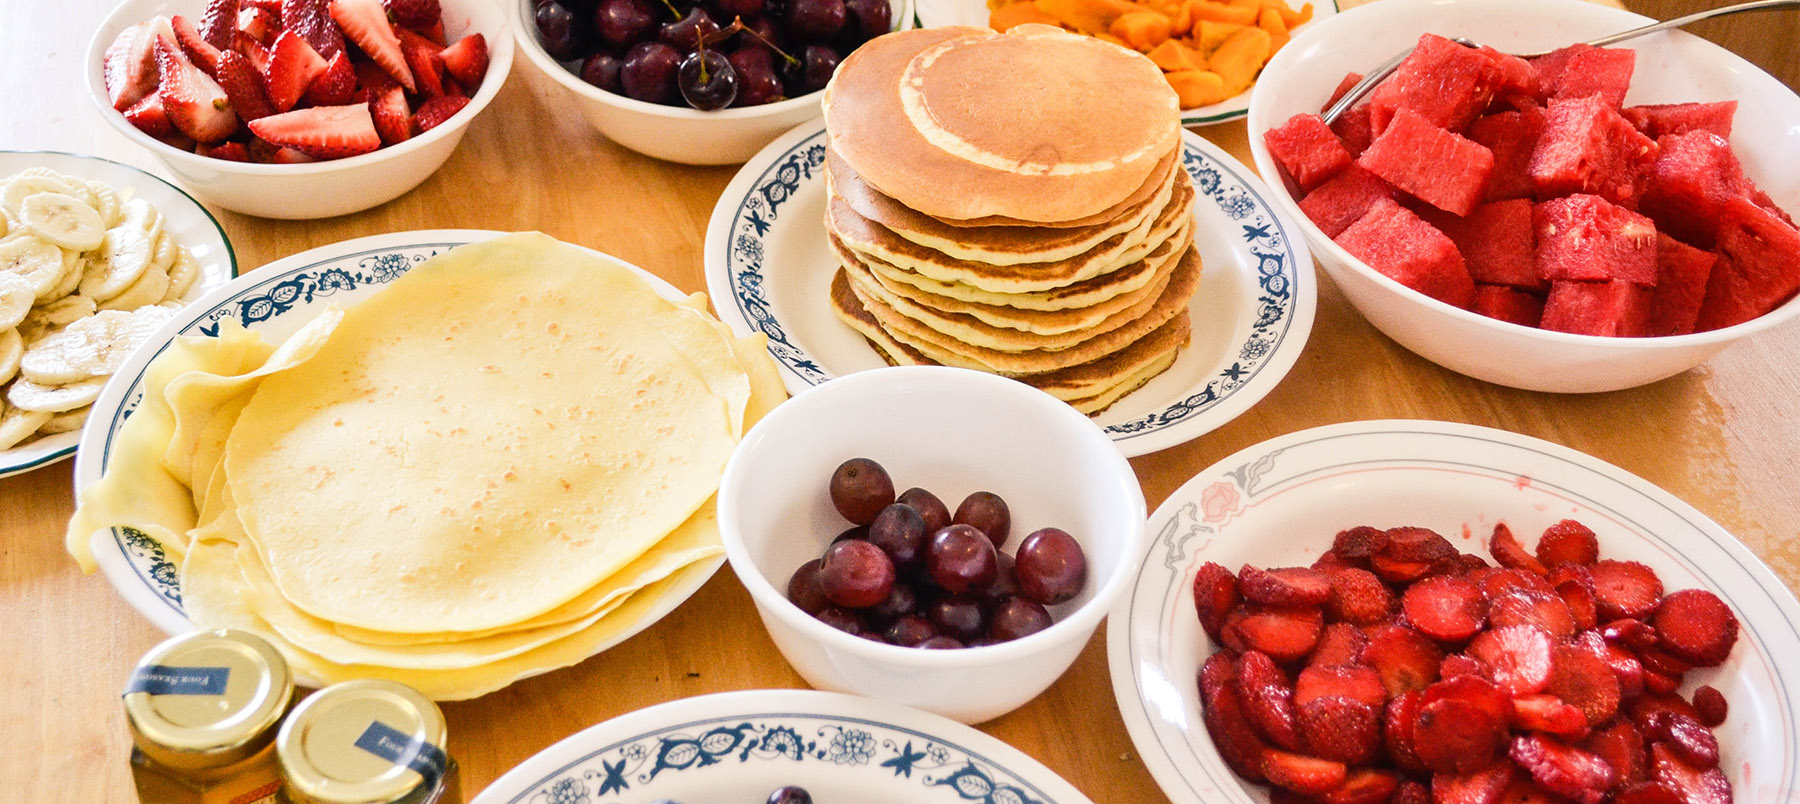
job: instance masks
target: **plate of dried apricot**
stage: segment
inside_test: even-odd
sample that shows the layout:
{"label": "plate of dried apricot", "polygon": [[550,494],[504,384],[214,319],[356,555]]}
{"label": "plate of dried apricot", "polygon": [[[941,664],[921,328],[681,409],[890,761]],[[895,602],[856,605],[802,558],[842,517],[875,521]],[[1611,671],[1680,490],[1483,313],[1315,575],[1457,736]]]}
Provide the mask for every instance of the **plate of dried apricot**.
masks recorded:
{"label": "plate of dried apricot", "polygon": [[1286,44],[1294,30],[1337,12],[1337,0],[1314,0],[1290,4],[1287,0],[1004,0],[917,0],[916,11],[921,27],[966,25],[1006,30],[1019,24],[1041,23],[1095,36],[1143,53],[1157,64],[1181,99],[1183,126],[1205,125],[1239,119],[1246,114],[1253,85],[1263,66]]}
{"label": "plate of dried apricot", "polygon": [[1789,801],[1800,787],[1800,604],[1775,575],[1719,525],[1667,492],[1615,466],[1555,444],[1499,430],[1431,421],[1367,421],[1304,430],[1252,446],[1204,470],[1171,495],[1150,519],[1152,542],[1132,591],[1108,621],[1109,662],[1120,710],[1142,759],[1173,802],[1667,802]]}

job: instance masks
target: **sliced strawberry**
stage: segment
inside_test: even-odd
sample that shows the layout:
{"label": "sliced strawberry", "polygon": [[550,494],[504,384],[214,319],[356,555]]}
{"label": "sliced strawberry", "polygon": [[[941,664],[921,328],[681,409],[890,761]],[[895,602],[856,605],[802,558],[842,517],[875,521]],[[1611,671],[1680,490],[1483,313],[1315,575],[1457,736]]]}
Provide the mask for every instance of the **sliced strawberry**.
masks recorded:
{"label": "sliced strawberry", "polygon": [[1400,770],[1415,773],[1425,773],[1427,769],[1415,750],[1414,728],[1419,711],[1422,707],[1422,693],[1416,690],[1403,693],[1393,698],[1384,712],[1382,738],[1389,757]]}
{"label": "sliced strawberry", "polygon": [[1408,627],[1390,624],[1369,634],[1369,643],[1363,650],[1361,661],[1375,670],[1389,695],[1397,695],[1407,690],[1422,689],[1437,679],[1443,654],[1440,648],[1427,637]]}
{"label": "sliced strawberry", "polygon": [[1352,565],[1366,566],[1370,557],[1378,553],[1386,546],[1388,539],[1385,531],[1367,526],[1358,526],[1340,532],[1335,536],[1331,552],[1335,553]]}
{"label": "sliced strawberry", "polygon": [[1384,554],[1377,554],[1369,558],[1369,569],[1383,581],[1394,584],[1409,584],[1431,574],[1434,566],[1432,562],[1407,561],[1393,558]]}
{"label": "sliced strawberry", "polygon": [[439,55],[441,47],[408,28],[400,27],[393,29],[399,40],[402,55],[417,85],[418,93],[429,99],[445,95],[444,66]]}
{"label": "sliced strawberry", "polygon": [[1655,609],[1662,596],[1662,583],[1653,570],[1641,563],[1608,559],[1595,562],[1591,567],[1595,589],[1596,602],[1600,620],[1606,622],[1623,618],[1645,618]]}
{"label": "sliced strawberry", "polygon": [[1684,804],[1683,797],[1673,788],[1657,782],[1642,781],[1621,789],[1614,798],[1612,804]]}
{"label": "sliced strawberry", "polygon": [[1456,557],[1459,552],[1451,542],[1433,530],[1421,527],[1402,526],[1386,530],[1387,544],[1380,550],[1381,554],[1400,561],[1429,563]]}
{"label": "sliced strawberry", "polygon": [[365,103],[332,107],[314,107],[296,110],[259,119],[250,123],[250,128],[256,135],[273,144],[296,149],[310,156],[326,159],[353,156],[375,150],[381,143]]}
{"label": "sliced strawberry", "polygon": [[155,57],[155,44],[163,36],[173,37],[173,32],[166,17],[158,16],[147,21],[128,27],[116,37],[103,58],[104,82],[114,109],[123,111],[135,105],[145,97],[156,92],[160,80],[159,67]]}
{"label": "sliced strawberry", "polygon": [[1579,739],[1589,732],[1589,724],[1587,718],[1580,709],[1573,707],[1552,694],[1540,694],[1514,698],[1512,724],[1518,729],[1545,733],[1566,739]]}
{"label": "sliced strawberry", "polygon": [[1609,643],[1598,631],[1588,630],[1579,633],[1564,643],[1591,653],[1606,664],[1620,685],[1621,699],[1626,702],[1634,699],[1643,692],[1643,668],[1641,663],[1631,651],[1621,646]]}
{"label": "sliced strawberry", "polygon": [[1489,549],[1494,558],[1501,566],[1526,571],[1540,576],[1547,574],[1547,568],[1523,547],[1505,523],[1496,523],[1489,544]]}
{"label": "sliced strawberry", "polygon": [[[1278,663],[1285,664],[1302,658],[1314,648],[1323,629],[1323,616],[1318,610],[1263,609],[1253,611],[1236,625],[1247,649],[1260,650]],[[428,101],[414,118],[422,116],[432,104]]]}
{"label": "sliced strawberry", "polygon": [[327,62],[302,39],[291,31],[284,31],[277,37],[269,55],[269,61],[265,76],[265,83],[270,101],[278,112],[285,112],[292,109],[306,90],[327,68]]}
{"label": "sliced strawberry", "polygon": [[1440,664],[1439,673],[1440,678],[1450,678],[1467,675],[1471,676],[1486,677],[1485,669],[1478,660],[1463,654],[1451,654],[1444,657]]}
{"label": "sliced strawberry", "polygon": [[419,29],[427,28],[442,21],[439,0],[382,0],[386,8],[398,25]]}
{"label": "sliced strawberry", "polygon": [[1461,642],[1478,633],[1486,622],[1487,602],[1478,586],[1462,578],[1439,576],[1419,581],[1408,588],[1402,598],[1402,608],[1407,618],[1418,631],[1441,642]]}
{"label": "sliced strawberry", "polygon": [[1692,695],[1692,702],[1698,721],[1710,728],[1716,728],[1727,720],[1729,710],[1728,702],[1719,690],[1709,685],[1701,685],[1695,689]]}
{"label": "sliced strawberry", "polygon": [[1432,804],[1431,795],[1428,788],[1416,780],[1404,780],[1397,786],[1388,804]]}
{"label": "sliced strawberry", "polygon": [[1375,757],[1380,745],[1380,709],[1358,700],[1340,696],[1326,696],[1313,699],[1298,707],[1298,729],[1307,753],[1315,757],[1354,765],[1367,763]]}
{"label": "sliced strawberry", "polygon": [[1698,720],[1698,714],[1692,705],[1676,693],[1651,692],[1647,690],[1644,694],[1626,708],[1631,720],[1639,729],[1648,733],[1650,719],[1658,712],[1679,713]]}
{"label": "sliced strawberry", "polygon": [[446,95],[428,100],[421,105],[413,115],[413,125],[422,134],[436,127],[455,115],[469,104],[469,98]]}
{"label": "sliced strawberry", "polygon": [[234,47],[250,64],[256,71],[259,77],[267,73],[269,61],[269,55],[266,48],[260,43],[246,34],[239,31]]}
{"label": "sliced strawberry", "polygon": [[1343,567],[1327,573],[1329,581],[1329,595],[1325,603],[1325,610],[1333,619],[1358,625],[1370,625],[1388,620],[1392,616],[1395,606],[1394,594],[1372,573],[1356,567]]}
{"label": "sliced strawberry", "polygon": [[1535,734],[1514,738],[1508,755],[1541,786],[1550,792],[1570,798],[1581,804],[1599,804],[1617,779],[1614,771],[1601,757],[1543,736]]}
{"label": "sliced strawberry", "polygon": [[1542,576],[1528,571],[1505,567],[1500,567],[1471,574],[1469,579],[1481,587],[1485,596],[1492,600],[1512,590],[1521,588],[1532,589],[1554,594],[1554,587]]}
{"label": "sliced strawberry", "polygon": [[1589,565],[1597,561],[1599,550],[1596,536],[1592,530],[1572,519],[1566,519],[1553,524],[1543,532],[1536,549],[1537,558],[1548,568],[1566,563]]}
{"label": "sliced strawberry", "polygon": [[1569,799],[1546,791],[1526,774],[1515,773],[1514,779],[1500,797],[1500,804],[1569,804]]}
{"label": "sliced strawberry", "polygon": [[239,9],[238,0],[209,0],[201,18],[199,30],[203,40],[221,52],[230,49],[234,43]]}
{"label": "sliced strawberry", "polygon": [[[355,60],[352,65],[356,80],[358,98],[372,100],[381,96],[390,89],[399,88],[399,84],[392,79],[379,65],[367,60]],[[407,112],[410,117],[411,110],[409,106]]]}
{"label": "sliced strawberry", "polygon": [[1261,768],[1262,773],[1270,783],[1297,792],[1313,795],[1322,795],[1340,786],[1346,781],[1347,769],[1343,763],[1320,759],[1274,749],[1270,749],[1263,754]]}
{"label": "sliced strawberry", "polygon": [[[390,89],[370,102],[371,113],[378,132],[384,144],[390,145],[405,141],[411,137],[411,121],[403,90],[397,85],[393,85]],[[1207,633],[1217,639],[1216,625],[1207,629]],[[1223,615],[1219,615],[1219,622],[1223,621]]]}
{"label": "sliced strawberry", "polygon": [[1246,719],[1237,696],[1233,690],[1233,661],[1224,652],[1212,654],[1199,672],[1199,685],[1201,690],[1203,722],[1221,757],[1232,770],[1245,779],[1255,782],[1264,781],[1261,769],[1263,755],[1268,749]]}
{"label": "sliced strawberry", "polygon": [[266,47],[280,30],[280,23],[278,12],[262,7],[251,5],[245,5],[238,14],[238,30]]}
{"label": "sliced strawberry", "polygon": [[480,32],[468,35],[439,53],[440,60],[448,73],[466,90],[472,93],[478,89],[489,65],[490,56],[485,37]]}
{"label": "sliced strawberry", "polygon": [[1557,571],[1571,570],[1563,580],[1553,580],[1557,593],[1562,599],[1570,614],[1572,622],[1577,630],[1586,630],[1596,627],[1598,620],[1598,612],[1591,574],[1584,565],[1565,564],[1557,566]]}
{"label": "sliced strawberry", "polygon": [[1643,672],[1643,686],[1645,691],[1660,694],[1671,694],[1678,690],[1681,684],[1679,676],[1657,672],[1646,667]]}
{"label": "sliced strawberry", "polygon": [[1552,640],[1546,632],[1531,626],[1509,626],[1489,630],[1475,637],[1468,646],[1467,652],[1482,663],[1489,673],[1489,678],[1510,696],[1530,695],[1542,691],[1548,683],[1552,668]]}
{"label": "sliced strawberry", "polygon": [[281,4],[281,19],[286,29],[293,32],[307,42],[321,57],[329,60],[344,52],[344,40],[331,18],[328,8],[328,0],[284,0]]}
{"label": "sliced strawberry", "polygon": [[1658,636],[1654,627],[1640,620],[1629,618],[1610,621],[1602,631],[1607,642],[1623,645],[1634,650],[1652,649],[1658,646]]}
{"label": "sliced strawberry", "polygon": [[1628,720],[1619,718],[1592,733],[1577,745],[1582,748],[1597,755],[1614,769],[1616,777],[1615,787],[1621,787],[1644,781],[1649,778],[1649,762],[1648,745],[1642,732]]}
{"label": "sliced strawberry", "polygon": [[126,119],[143,132],[153,137],[161,138],[178,134],[163,109],[159,94],[151,93],[123,113]]}
{"label": "sliced strawberry", "polygon": [[252,136],[246,146],[251,161],[257,163],[272,163],[276,155],[282,149],[257,137]]}
{"label": "sliced strawberry", "polygon": [[1485,708],[1458,698],[1448,698],[1420,706],[1412,731],[1413,748],[1421,762],[1434,773],[1462,774],[1480,770],[1493,763],[1503,749],[1508,731],[1506,721],[1497,719]]}
{"label": "sliced strawberry", "polygon": [[288,147],[281,147],[274,154],[270,161],[277,164],[305,164],[319,161],[319,159],[299,149]]}
{"label": "sliced strawberry", "polygon": [[221,87],[210,77],[186,60],[171,38],[158,37],[155,48],[160,80],[158,90],[162,107],[170,122],[181,134],[203,143],[218,142],[238,129],[238,120],[228,98]]}
{"label": "sliced strawberry", "polygon": [[1653,713],[1647,718],[1646,737],[1654,743],[1665,745],[1689,766],[1700,768],[1717,767],[1719,760],[1719,746],[1716,738],[1708,728],[1695,718],[1681,713],[1664,711]]}
{"label": "sliced strawberry", "polygon": [[[1241,601],[1238,580],[1228,569],[1214,562],[1207,562],[1197,571],[1193,584],[1193,589],[1197,614],[1202,627],[1213,640],[1219,641],[1222,627],[1226,617]],[[383,115],[392,113],[392,109],[384,110],[381,104],[386,102],[385,96],[375,107],[377,126],[382,129],[384,141],[388,141],[388,128],[382,122]],[[402,116],[403,130],[410,131],[410,122],[404,118],[409,114],[402,96],[399,111]]]}
{"label": "sliced strawberry", "polygon": [[1280,568],[1265,570],[1246,564],[1238,574],[1240,590],[1244,598],[1258,604],[1287,607],[1309,607],[1323,605],[1329,599],[1331,592],[1330,580],[1324,573],[1308,568]]}
{"label": "sliced strawberry", "polygon": [[1547,581],[1554,587],[1572,581],[1586,588],[1591,592],[1593,588],[1593,579],[1591,571],[1587,565],[1563,563],[1552,568],[1546,577]]}
{"label": "sliced strawberry", "polygon": [[1350,664],[1357,662],[1362,650],[1367,643],[1367,638],[1360,629],[1348,623],[1338,622],[1325,626],[1318,643],[1306,659],[1307,665],[1325,667]]}
{"label": "sliced strawberry", "polygon": [[1400,777],[1389,771],[1365,768],[1348,770],[1345,782],[1337,788],[1323,795],[1320,800],[1325,804],[1389,804],[1400,782]]}
{"label": "sliced strawberry", "polygon": [[410,92],[418,90],[402,52],[400,39],[388,21],[380,0],[330,0],[329,11],[345,37],[356,45],[395,80]]}
{"label": "sliced strawberry", "polygon": [[1240,655],[1234,664],[1236,693],[1245,716],[1258,733],[1268,741],[1286,750],[1299,750],[1301,746],[1300,736],[1297,730],[1292,688],[1285,673],[1265,654],[1253,650]]}
{"label": "sliced strawberry", "polygon": [[1513,714],[1512,700],[1497,686],[1483,678],[1472,676],[1459,676],[1437,682],[1422,691],[1422,704],[1427,706],[1437,701],[1453,699],[1462,701],[1478,707],[1490,714],[1493,719],[1504,724],[1511,721]]}
{"label": "sliced strawberry", "polygon": [[201,146],[199,152],[203,155],[210,157],[229,161],[244,162],[251,161],[246,146],[242,143],[228,141],[211,147]]}
{"label": "sliced strawberry", "polygon": [[1463,552],[1456,557],[1455,562],[1458,568],[1457,575],[1465,575],[1471,572],[1492,568],[1492,564],[1478,555]]}
{"label": "sliced strawberry", "polygon": [[1643,664],[1646,670],[1672,677],[1678,680],[1687,672],[1693,668],[1691,664],[1657,647],[1639,648],[1635,651]]}
{"label": "sliced strawberry", "polygon": [[440,46],[447,46],[448,44],[441,17],[432,25],[425,27],[415,27],[414,30]]}
{"label": "sliced strawberry", "polygon": [[220,55],[220,50],[207,42],[191,21],[180,15],[175,15],[170,18],[170,26],[177,44],[190,61],[209,75],[216,76],[218,60]]}
{"label": "sliced strawberry", "polygon": [[356,79],[352,66],[346,52],[341,51],[335,56],[330,58],[324,71],[307,87],[303,96],[308,105],[317,106],[332,106],[349,104],[354,100]]}
{"label": "sliced strawberry", "polygon": [[1220,628],[1220,642],[1235,655],[1250,649],[1244,638],[1241,624],[1250,616],[1250,612],[1245,606],[1240,604],[1227,613],[1226,617]]}
{"label": "sliced strawberry", "polygon": [[1495,628],[1517,625],[1532,625],[1544,630],[1556,639],[1565,639],[1574,635],[1578,630],[1570,608],[1559,595],[1532,589],[1519,588],[1510,590],[1498,597],[1491,600],[1487,613],[1490,626]]}
{"label": "sliced strawberry", "polygon": [[1589,650],[1573,645],[1558,645],[1552,652],[1552,671],[1545,690],[1582,711],[1589,726],[1597,726],[1612,718],[1617,713],[1622,697],[1620,684],[1608,664]]}
{"label": "sliced strawberry", "polygon": [[1733,800],[1730,781],[1718,767],[1699,768],[1688,765],[1666,745],[1653,743],[1651,750],[1652,780],[1677,790],[1684,804],[1729,804]]}
{"label": "sliced strawberry", "polygon": [[1223,691],[1231,690],[1236,678],[1235,663],[1232,656],[1226,651],[1217,651],[1210,655],[1202,665],[1198,674],[1198,683],[1203,699],[1212,697]]}
{"label": "sliced strawberry", "polygon": [[235,51],[227,50],[220,53],[217,81],[230,100],[239,117],[246,122],[276,113],[265,92],[263,79],[246,57]]}
{"label": "sliced strawberry", "polygon": [[1356,566],[1332,550],[1327,550],[1312,562],[1310,568],[1321,571],[1328,572],[1339,569]]}
{"label": "sliced strawberry", "polygon": [[1700,589],[1686,589],[1671,593],[1664,597],[1649,621],[1659,635],[1661,648],[1678,658],[1698,666],[1717,666],[1728,657],[1737,638],[1738,621],[1728,605],[1711,592]]}
{"label": "sliced strawberry", "polygon": [[1495,804],[1512,780],[1514,773],[1513,764],[1500,760],[1486,768],[1465,774],[1434,774],[1431,783],[1433,799],[1436,804]]}
{"label": "sliced strawberry", "polygon": [[1389,696],[1376,672],[1367,666],[1353,665],[1311,665],[1301,670],[1296,679],[1294,690],[1294,705],[1298,707],[1321,697],[1344,697],[1364,703],[1377,710],[1385,704]]}

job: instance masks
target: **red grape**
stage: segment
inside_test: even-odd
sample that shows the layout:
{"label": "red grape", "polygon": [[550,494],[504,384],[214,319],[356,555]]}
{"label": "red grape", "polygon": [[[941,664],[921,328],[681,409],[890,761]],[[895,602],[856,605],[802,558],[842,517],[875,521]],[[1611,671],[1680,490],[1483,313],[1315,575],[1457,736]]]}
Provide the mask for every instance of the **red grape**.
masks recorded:
{"label": "red grape", "polygon": [[880,548],[867,541],[847,540],[833,544],[825,551],[819,573],[819,580],[826,597],[839,606],[854,609],[867,608],[881,602],[888,597],[894,582],[894,570],[892,562]]}
{"label": "red grape", "polygon": [[933,533],[953,523],[950,511],[942,500],[929,491],[915,486],[898,495],[897,502],[906,504],[914,508],[924,519],[928,533]]}
{"label": "red grape", "polygon": [[927,639],[912,646],[923,649],[960,649],[965,647],[964,643],[952,637],[939,635]]}
{"label": "red grape", "polygon": [[829,484],[831,501],[840,514],[853,523],[861,525],[869,524],[881,510],[895,501],[893,485],[888,473],[878,462],[865,458],[853,458],[843,463],[834,471]]}
{"label": "red grape", "polygon": [[915,573],[923,562],[923,554],[928,531],[924,518],[910,506],[902,503],[894,503],[882,509],[868,527],[868,540],[875,544],[888,554],[899,574],[909,576]]}
{"label": "red grape", "polygon": [[885,626],[905,616],[915,614],[919,609],[919,600],[913,587],[909,584],[897,582],[893,583],[889,594],[880,602],[868,608],[865,613],[874,624]]}
{"label": "red grape", "polygon": [[1023,597],[1011,597],[1000,605],[991,615],[987,634],[998,641],[1011,641],[1048,628],[1054,622],[1048,612],[1041,604]]}
{"label": "red grape", "polygon": [[927,608],[927,617],[939,633],[965,640],[978,636],[986,631],[986,622],[978,602],[974,599],[952,595],[938,599]]}
{"label": "red grape", "polygon": [[831,605],[819,582],[819,570],[822,563],[821,559],[813,559],[800,566],[790,578],[787,589],[787,598],[803,611],[810,615],[815,615]]}
{"label": "red grape", "polygon": [[907,647],[914,646],[925,640],[938,635],[936,630],[927,618],[918,614],[909,614],[894,621],[884,632],[884,639],[891,644]]}
{"label": "red grape", "polygon": [[981,532],[966,524],[955,524],[940,530],[932,535],[926,550],[926,569],[931,579],[942,589],[953,594],[977,592],[991,584],[997,575],[998,563],[994,546]]}
{"label": "red grape", "polygon": [[986,491],[976,491],[963,500],[954,514],[953,522],[973,526],[988,536],[997,548],[1004,545],[1009,536],[1011,523],[1010,511],[1004,500],[997,495]]}
{"label": "red grape", "polygon": [[1021,589],[1026,596],[1043,604],[1051,605],[1067,601],[1080,592],[1087,575],[1087,563],[1080,544],[1067,532],[1054,528],[1044,528],[1029,535],[1019,546],[1016,557],[1016,571]]}
{"label": "red grape", "polygon": [[816,619],[836,629],[852,635],[859,635],[864,631],[861,618],[853,612],[841,608],[832,607],[822,610],[814,615]]}

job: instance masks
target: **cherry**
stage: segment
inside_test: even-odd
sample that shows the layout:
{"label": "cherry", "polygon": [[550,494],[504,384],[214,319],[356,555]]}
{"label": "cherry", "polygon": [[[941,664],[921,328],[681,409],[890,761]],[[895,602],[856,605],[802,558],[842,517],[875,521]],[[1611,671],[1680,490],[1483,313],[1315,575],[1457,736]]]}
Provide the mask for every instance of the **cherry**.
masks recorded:
{"label": "cherry", "polygon": [[676,96],[676,80],[680,57],[679,52],[668,44],[653,40],[638,43],[627,51],[620,68],[620,81],[626,95],[637,100],[653,103],[667,103]]}
{"label": "cherry", "polygon": [[689,10],[681,19],[663,24],[659,30],[658,38],[685,53],[694,52],[699,46],[701,36],[716,33],[721,27],[698,5]]}
{"label": "cherry", "polygon": [[848,16],[845,0],[789,0],[786,18],[786,29],[800,41],[821,42],[829,40],[844,26]]}
{"label": "cherry", "polygon": [[693,108],[708,111],[725,108],[735,100],[738,90],[738,76],[727,57],[718,51],[701,49],[684,56],[679,68],[677,84],[682,96]]}
{"label": "cherry", "polygon": [[644,39],[655,26],[656,20],[654,8],[647,0],[601,0],[595,11],[594,26],[602,39],[615,48],[628,47]]}
{"label": "cherry", "polygon": [[730,54],[728,58],[738,74],[738,94],[732,105],[737,106],[759,105],[781,99],[783,87],[775,72],[774,58],[768,49],[759,45],[745,44]]}
{"label": "cherry", "polygon": [[534,11],[534,20],[547,53],[554,59],[561,61],[575,58],[581,43],[576,30],[574,16],[570,10],[554,0],[544,0],[538,3]]}
{"label": "cherry", "polygon": [[623,92],[620,76],[621,60],[612,54],[605,52],[596,52],[583,61],[580,76],[587,83],[607,91],[622,94]]}

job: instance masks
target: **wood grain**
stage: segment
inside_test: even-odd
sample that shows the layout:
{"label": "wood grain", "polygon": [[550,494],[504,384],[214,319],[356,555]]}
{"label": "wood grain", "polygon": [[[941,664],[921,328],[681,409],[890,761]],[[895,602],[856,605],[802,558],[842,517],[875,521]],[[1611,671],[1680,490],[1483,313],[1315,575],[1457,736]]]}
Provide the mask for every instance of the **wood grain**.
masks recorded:
{"label": "wood grain", "polygon": [[[1627,468],[1694,505],[1740,537],[1792,587],[1800,580],[1800,496],[1792,492],[1800,461],[1791,401],[1800,397],[1800,326],[1771,332],[1731,349],[1695,371],[1639,389],[1591,396],[1556,396],[1499,388],[1442,370],[1386,340],[1350,308],[1323,277],[1317,322],[1307,348],[1289,377],[1258,406],[1210,435],[1133,461],[1152,508],[1198,470],[1250,444],[1305,427],[1367,418],[1431,418],[1498,427],[1555,441]],[[560,99],[559,89],[520,56],[498,101],[475,123],[455,156],[422,187],[376,210],[322,222],[278,222],[220,213],[245,269],[312,247],[370,234],[421,228],[535,229],[625,258],[688,290],[702,290],[701,239],[712,206],[734,169],[680,167],[628,153],[599,136]],[[9,656],[0,664],[0,785],[8,801],[124,802],[132,800],[118,691],[134,661],[163,636],[123,603],[102,577],[82,575],[62,549],[62,530],[72,509],[71,462],[0,480],[0,626]],[[601,656],[474,701],[447,705],[453,745],[472,793],[545,746],[606,718],[673,698],[734,689],[805,686],[776,652],[755,616],[747,594],[730,572],[722,572],[663,622]],[[87,34],[109,10],[104,0],[11,4],[0,32],[0,149],[50,149],[97,154],[165,174],[152,158],[105,125],[80,87]],[[1135,753],[1113,704],[1101,633],[1095,636],[1070,672],[1035,702],[982,728],[1030,753],[1100,802],[1166,801]],[[1242,158],[1247,153],[1241,123],[1202,131]]]}

